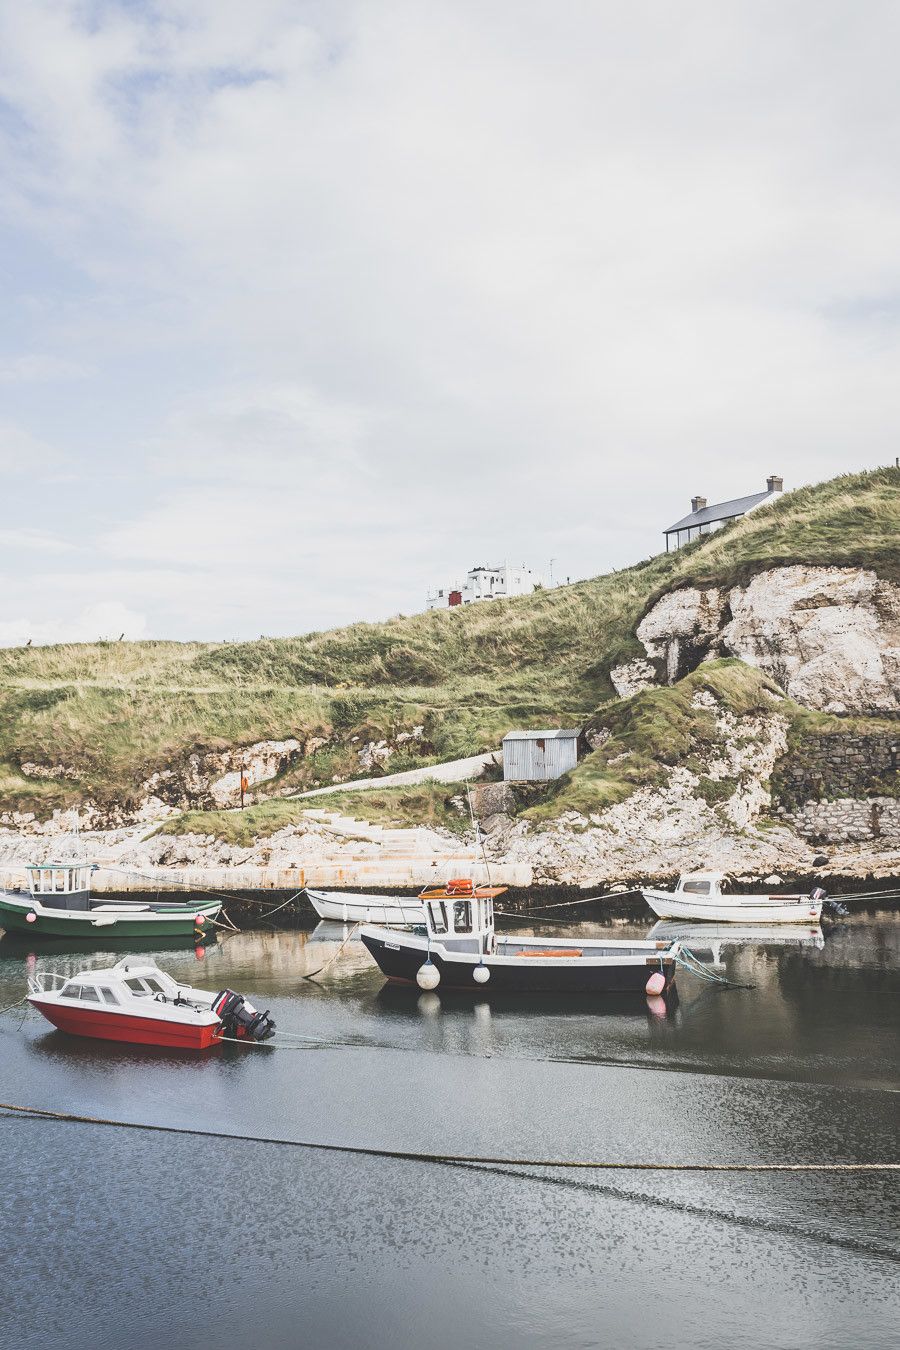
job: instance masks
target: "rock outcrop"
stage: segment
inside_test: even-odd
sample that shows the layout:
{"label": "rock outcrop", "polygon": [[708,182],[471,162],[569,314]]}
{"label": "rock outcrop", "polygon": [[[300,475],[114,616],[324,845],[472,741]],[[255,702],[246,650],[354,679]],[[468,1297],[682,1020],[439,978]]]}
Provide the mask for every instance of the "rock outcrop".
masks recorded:
{"label": "rock outcrop", "polygon": [[[868,569],[794,566],[761,571],[748,584],[727,590],[688,588],[667,593],[652,607],[638,626],[637,634],[654,666],[655,680],[643,670],[644,687],[662,679],[671,684],[707,659],[732,655],[772,676],[790,697],[808,707],[825,712],[875,715],[900,713],[900,587]],[[634,662],[630,669],[621,667],[612,672],[613,683],[627,678],[633,687]]]}

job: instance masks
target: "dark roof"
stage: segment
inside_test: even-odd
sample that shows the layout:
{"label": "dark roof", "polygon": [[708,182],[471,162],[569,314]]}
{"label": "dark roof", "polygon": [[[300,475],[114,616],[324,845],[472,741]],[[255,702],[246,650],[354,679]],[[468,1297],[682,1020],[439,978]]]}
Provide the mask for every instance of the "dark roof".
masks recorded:
{"label": "dark roof", "polygon": [[781,495],[769,490],[705,507],[686,516],[665,530],[665,534],[735,517],[742,515],[752,508],[770,498]]}

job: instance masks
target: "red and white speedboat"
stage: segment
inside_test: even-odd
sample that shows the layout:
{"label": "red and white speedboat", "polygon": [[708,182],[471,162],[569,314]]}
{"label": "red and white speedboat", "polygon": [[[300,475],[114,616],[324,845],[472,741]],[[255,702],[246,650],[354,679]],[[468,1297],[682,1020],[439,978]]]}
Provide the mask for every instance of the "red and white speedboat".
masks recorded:
{"label": "red and white speedboat", "polygon": [[28,978],[28,1000],[53,1025],[71,1034],[137,1044],[197,1050],[209,1049],[227,1038],[261,1041],[273,1036],[275,1025],[268,1013],[260,1013],[241,995],[227,989],[215,994],[177,983],[150,959],[129,957],[111,967],[89,970],[70,977],[53,974],[35,974]]}

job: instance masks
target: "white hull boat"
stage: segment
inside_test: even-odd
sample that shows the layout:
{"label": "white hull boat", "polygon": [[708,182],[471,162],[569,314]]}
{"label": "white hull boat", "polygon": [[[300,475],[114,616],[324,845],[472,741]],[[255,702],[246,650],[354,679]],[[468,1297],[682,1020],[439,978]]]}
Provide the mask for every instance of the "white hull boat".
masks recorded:
{"label": "white hull boat", "polygon": [[422,902],[417,898],[392,897],[373,894],[350,894],[339,892],[326,892],[307,888],[306,893],[319,918],[340,923],[381,923],[389,925],[423,924],[424,920]]}
{"label": "white hull boat", "polygon": [[810,896],[735,894],[729,892],[726,873],[693,873],[682,875],[674,892],[645,888],[640,892],[658,918],[723,923],[777,925],[788,924],[811,926],[819,924],[825,892],[815,889]]}

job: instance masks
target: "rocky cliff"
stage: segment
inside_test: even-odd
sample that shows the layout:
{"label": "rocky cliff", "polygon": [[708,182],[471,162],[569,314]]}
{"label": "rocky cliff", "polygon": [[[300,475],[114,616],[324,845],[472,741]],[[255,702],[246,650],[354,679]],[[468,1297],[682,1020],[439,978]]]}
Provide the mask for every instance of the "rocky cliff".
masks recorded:
{"label": "rocky cliff", "polygon": [[[218,840],[265,851],[265,837],[285,828],[285,850],[302,849],[302,810],[288,801],[292,792],[494,750],[504,732],[514,726],[583,725],[586,754],[576,770],[543,792],[497,793],[483,814],[494,856],[530,859],[541,880],[589,880],[665,874],[702,861],[777,871],[811,861],[821,849],[856,849],[858,868],[896,866],[900,705],[900,470],[882,469],[793,492],[709,537],[621,572],[493,605],[419,615],[301,637],[235,644],[106,644],[0,652],[0,825],[51,840],[77,816],[81,829],[165,828],[165,838],[186,840],[194,827],[180,813],[202,811],[204,837],[173,845],[174,851],[214,849]],[[462,835],[467,825],[447,798],[381,793],[370,804],[381,824],[412,826],[428,822]],[[257,841],[233,827],[242,774],[249,778],[248,800],[264,807]],[[365,814],[365,794],[352,809]]]}
{"label": "rocky cliff", "polygon": [[769,674],[790,697],[809,708],[841,714],[895,714],[900,712],[900,586],[866,568],[792,566],[761,571],[744,586],[676,589],[662,596],[641,620],[636,633],[647,655],[612,669],[611,677],[620,695],[661,682],[673,683],[704,660],[731,655]]}

